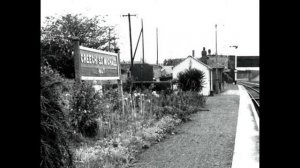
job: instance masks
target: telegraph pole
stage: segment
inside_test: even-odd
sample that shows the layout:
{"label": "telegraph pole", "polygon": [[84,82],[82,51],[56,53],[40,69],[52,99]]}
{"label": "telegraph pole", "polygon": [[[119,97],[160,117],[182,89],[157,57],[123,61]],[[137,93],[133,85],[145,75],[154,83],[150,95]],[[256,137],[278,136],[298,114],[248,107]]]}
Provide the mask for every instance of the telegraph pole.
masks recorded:
{"label": "telegraph pole", "polygon": [[130,13],[126,14],[128,15],[121,15],[124,17],[128,17],[129,25],[129,31],[130,45],[130,52],[131,60],[130,58],[131,62],[130,70],[131,72],[133,66],[133,62],[132,47],[132,43],[131,28],[131,22],[130,17],[133,16],[137,16],[135,15],[130,15]]}
{"label": "telegraph pole", "polygon": [[130,15],[130,13],[126,14],[128,15],[121,15],[124,17],[128,17],[129,25],[129,30],[130,46],[130,54],[131,60],[130,58],[131,62],[130,71],[129,70],[130,74],[130,79],[129,77],[130,81],[130,93],[132,92],[133,82],[132,84],[133,80],[132,74],[133,62],[132,47],[132,43],[131,28],[131,22],[130,17],[133,16],[137,16],[135,15]]}
{"label": "telegraph pole", "polygon": [[110,47],[111,43],[110,40],[111,42],[110,35],[111,28],[107,29],[109,30],[109,45],[108,49],[109,53],[111,49]]}
{"label": "telegraph pole", "polygon": [[215,55],[216,59],[216,79],[217,83],[216,81],[217,87],[216,85],[217,91],[218,94],[219,92],[219,79],[218,75],[219,77],[218,73],[218,69],[217,54],[217,24],[215,24],[215,27],[216,31],[215,29],[216,37],[216,57]]}
{"label": "telegraph pole", "polygon": [[157,48],[157,60],[156,64],[158,65],[158,28],[156,28],[156,34]]}
{"label": "telegraph pole", "polygon": [[217,54],[217,23],[215,26],[216,31],[215,29],[216,37],[216,56]]}

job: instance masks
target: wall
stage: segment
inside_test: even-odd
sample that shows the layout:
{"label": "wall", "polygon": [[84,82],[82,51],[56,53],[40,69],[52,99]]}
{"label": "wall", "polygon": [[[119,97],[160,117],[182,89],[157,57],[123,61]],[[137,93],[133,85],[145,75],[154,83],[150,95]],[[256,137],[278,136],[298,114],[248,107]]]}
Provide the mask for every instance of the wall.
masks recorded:
{"label": "wall", "polygon": [[[208,68],[204,65],[202,64],[190,57],[189,57],[182,62],[173,68],[173,75],[172,73],[173,79],[177,79],[177,75],[181,72],[182,72],[189,68],[190,66],[191,65],[191,68],[194,68],[199,70],[203,72],[204,72],[204,86],[201,92],[203,95],[208,96],[210,93],[210,72]],[[191,64],[190,63],[191,60]]]}
{"label": "wall", "polygon": [[246,70],[244,71],[237,71],[237,80],[248,81],[259,82],[259,71],[253,70]]}
{"label": "wall", "polygon": [[[133,66],[132,70],[132,74],[135,80],[138,81],[152,81],[154,76],[153,67],[153,65],[148,64],[134,63]],[[123,72],[127,72],[129,70],[130,66],[130,64],[128,63],[122,63],[121,65],[123,73],[122,74],[123,75],[122,80],[127,78],[125,73]]]}
{"label": "wall", "polygon": [[153,71],[153,66],[148,64],[133,64],[132,73],[132,74],[134,77],[135,81],[153,81],[154,74]]}

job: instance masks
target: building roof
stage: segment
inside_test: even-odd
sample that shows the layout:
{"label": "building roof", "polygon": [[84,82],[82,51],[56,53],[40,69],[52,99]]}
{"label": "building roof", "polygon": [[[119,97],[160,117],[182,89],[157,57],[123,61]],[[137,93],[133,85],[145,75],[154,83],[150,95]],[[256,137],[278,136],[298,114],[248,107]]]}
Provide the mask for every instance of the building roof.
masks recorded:
{"label": "building roof", "polygon": [[181,63],[190,57],[191,58],[195,60],[197,62],[201,64],[209,69],[211,69],[213,68],[209,66],[200,61],[193,57],[189,55],[187,58],[183,59],[180,63],[173,67],[173,69],[176,67]]}

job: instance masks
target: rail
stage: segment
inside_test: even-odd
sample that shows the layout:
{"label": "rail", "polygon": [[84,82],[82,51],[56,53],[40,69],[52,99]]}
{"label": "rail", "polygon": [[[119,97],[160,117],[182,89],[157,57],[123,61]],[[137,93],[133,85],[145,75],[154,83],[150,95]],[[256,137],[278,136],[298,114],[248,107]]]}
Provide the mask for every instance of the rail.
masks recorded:
{"label": "rail", "polygon": [[[254,88],[259,88],[259,84],[255,83],[240,81],[238,81],[238,84],[242,85],[246,87],[246,89],[254,91],[258,96],[259,96],[259,90],[253,88],[256,87]],[[256,110],[258,114],[259,117],[259,109],[260,105],[258,101],[259,101],[259,97],[256,97],[252,96],[254,95],[252,94],[248,91],[248,93],[251,99],[254,103]]]}

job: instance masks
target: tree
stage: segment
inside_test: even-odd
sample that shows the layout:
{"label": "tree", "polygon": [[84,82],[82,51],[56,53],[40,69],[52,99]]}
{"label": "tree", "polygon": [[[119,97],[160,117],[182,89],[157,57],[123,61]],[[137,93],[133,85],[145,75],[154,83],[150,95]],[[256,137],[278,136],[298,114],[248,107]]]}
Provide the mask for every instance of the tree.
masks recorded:
{"label": "tree", "polygon": [[109,51],[112,51],[112,49],[108,47],[110,42],[116,44],[116,37],[113,26],[108,26],[104,25],[105,21],[105,17],[97,16],[90,18],[78,14],[74,15],[68,14],[63,16],[57,17],[46,17],[45,26],[41,26],[41,64],[44,64],[45,62],[49,63],[52,68],[57,71],[62,75],[68,78],[74,78],[74,59],[72,53],[73,48],[71,38],[75,36],[79,37],[79,41],[80,45],[87,47]]}
{"label": "tree", "polygon": [[202,90],[204,83],[204,73],[201,71],[194,68],[190,69],[188,69],[183,72],[180,72],[177,77],[178,77],[178,84],[179,88],[180,88],[184,91],[194,91],[198,92]]}

